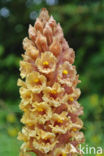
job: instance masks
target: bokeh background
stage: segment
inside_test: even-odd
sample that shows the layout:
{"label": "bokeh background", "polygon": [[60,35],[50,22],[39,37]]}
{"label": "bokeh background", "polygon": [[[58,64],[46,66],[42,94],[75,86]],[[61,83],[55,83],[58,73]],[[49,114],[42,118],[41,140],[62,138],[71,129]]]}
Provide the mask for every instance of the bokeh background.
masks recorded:
{"label": "bokeh background", "polygon": [[83,82],[78,86],[81,88],[82,94],[79,101],[84,108],[84,114],[82,118],[84,122],[84,131],[86,139],[87,146],[104,147],[104,1],[100,0],[0,0],[0,156],[18,156],[20,144],[22,143],[16,139],[18,131],[21,129],[20,119],[23,113],[19,109],[19,104],[20,100],[19,93],[19,89],[16,84],[19,76],[19,61],[21,58],[21,54],[24,52],[22,48],[22,42],[23,38],[27,36],[27,33],[29,24],[34,24],[34,22],[39,13],[41,8],[46,7],[56,20],[56,21],[61,23],[65,36],[68,41],[69,45],[76,51],[76,56],[75,63],[77,70],[80,75],[80,79]]}

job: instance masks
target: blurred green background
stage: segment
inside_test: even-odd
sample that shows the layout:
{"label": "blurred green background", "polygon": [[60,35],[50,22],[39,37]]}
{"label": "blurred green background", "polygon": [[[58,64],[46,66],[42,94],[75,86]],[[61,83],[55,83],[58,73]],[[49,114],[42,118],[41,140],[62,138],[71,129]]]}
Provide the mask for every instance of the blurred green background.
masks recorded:
{"label": "blurred green background", "polygon": [[77,66],[77,70],[80,75],[82,82],[79,86],[81,88],[82,94],[79,101],[84,108],[84,114],[82,118],[84,122],[84,131],[86,139],[86,144],[97,147],[99,146],[104,147],[104,1],[100,0],[37,0],[0,0],[0,156],[18,156],[20,143],[16,138],[18,132],[21,127],[20,120],[22,113],[19,109],[18,104],[19,106],[20,99],[18,90],[19,90],[16,84],[19,77],[19,61],[21,58],[21,54],[24,52],[22,48],[22,42],[23,38],[27,36],[28,27],[30,23],[33,24],[40,11],[41,7],[46,7],[56,20],[61,23],[65,36],[69,43],[70,47],[74,48],[76,52],[76,56],[75,65]]}

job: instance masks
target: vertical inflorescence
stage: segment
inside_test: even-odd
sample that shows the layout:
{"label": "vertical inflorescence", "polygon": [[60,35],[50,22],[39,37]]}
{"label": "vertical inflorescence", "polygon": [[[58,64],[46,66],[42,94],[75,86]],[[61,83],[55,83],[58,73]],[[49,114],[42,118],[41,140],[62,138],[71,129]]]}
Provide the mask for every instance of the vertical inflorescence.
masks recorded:
{"label": "vertical inflorescence", "polygon": [[28,152],[33,152],[37,154],[37,156],[74,156],[79,154],[78,145],[84,141],[84,137],[82,132],[79,131],[83,127],[83,123],[79,117],[83,112],[83,110],[77,100],[80,95],[80,89],[76,88],[76,87],[79,82],[78,77],[75,66],[71,64],[73,64],[75,55],[73,49],[69,47],[64,37],[63,32],[59,24],[57,24],[53,17],[49,17],[48,13],[46,9],[42,9],[39,18],[37,18],[34,26],[29,25],[29,38],[25,38],[23,42],[23,47],[26,52],[22,55],[23,59],[20,63],[20,75],[22,79],[18,79],[18,86],[20,86],[20,94],[21,98],[20,109],[24,112],[21,121],[25,126],[23,127],[21,132],[19,132],[18,139],[24,141],[21,148],[20,156],[26,156]]}

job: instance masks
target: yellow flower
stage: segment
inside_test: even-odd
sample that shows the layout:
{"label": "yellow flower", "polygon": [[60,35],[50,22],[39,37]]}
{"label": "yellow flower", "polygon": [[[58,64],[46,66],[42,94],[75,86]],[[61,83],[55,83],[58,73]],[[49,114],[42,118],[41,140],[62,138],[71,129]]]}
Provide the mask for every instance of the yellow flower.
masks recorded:
{"label": "yellow flower", "polygon": [[58,79],[61,84],[65,84],[69,86],[72,86],[74,79],[75,81],[76,75],[75,67],[70,64],[70,63],[66,61],[67,62],[62,63],[64,64],[59,65],[58,74]]}
{"label": "yellow flower", "polygon": [[35,63],[40,72],[47,74],[48,74],[54,71],[56,67],[56,58],[52,53],[47,51],[47,52],[42,53],[40,58],[37,58],[36,63]]}
{"label": "yellow flower", "polygon": [[44,88],[44,89],[43,93],[44,92],[43,100],[50,103],[52,105],[56,107],[60,105],[60,102],[64,101],[63,100],[64,87],[63,89],[59,83],[53,83],[55,84],[51,87],[48,87]]}
{"label": "yellow flower", "polygon": [[70,102],[73,103],[73,101],[77,100],[79,97],[81,93],[80,89],[78,88],[73,88],[73,92],[69,94],[65,94],[64,99],[65,102],[70,103]]}
{"label": "yellow flower", "polygon": [[20,79],[18,79],[17,84],[18,86],[26,88],[26,85],[24,81]]}
{"label": "yellow flower", "polygon": [[48,153],[48,152],[53,150],[55,146],[58,142],[56,139],[53,143],[48,143],[50,142],[47,143],[43,142],[43,143],[39,141],[36,139],[34,139],[33,142],[33,147],[38,150],[42,151],[44,153]]}
{"label": "yellow flower", "polygon": [[22,130],[22,132],[19,132],[18,135],[18,139],[23,141],[26,142],[28,141],[30,137],[29,134],[30,133],[29,129],[28,129],[24,127]]}
{"label": "yellow flower", "polygon": [[21,71],[20,75],[23,79],[24,78],[30,73],[33,71],[33,68],[31,64],[25,61],[20,61],[20,73]]}
{"label": "yellow flower", "polygon": [[37,72],[33,72],[29,74],[28,75],[26,79],[27,88],[34,92],[35,93],[39,93],[45,88],[46,84],[46,77],[42,75]]}
{"label": "yellow flower", "polygon": [[32,104],[31,108],[28,108],[27,111],[26,110],[21,120],[21,122],[28,125],[29,126],[35,125],[37,123],[41,123],[39,124],[44,123],[47,121],[51,119],[52,113],[51,109],[47,103],[46,102],[42,102],[38,103],[39,102],[36,102],[32,103]]}
{"label": "yellow flower", "polygon": [[[61,112],[63,113],[59,114],[54,113],[52,117],[52,120],[56,122],[56,121],[60,123],[62,123],[66,120],[68,120],[67,116],[67,112]],[[69,120],[70,120],[70,119],[69,118]]]}
{"label": "yellow flower", "polygon": [[[69,151],[71,153],[72,153],[71,150],[72,146],[71,148],[70,144],[66,144],[63,148],[63,145],[62,147],[58,147],[55,149],[54,156],[67,156]],[[75,151],[74,155],[76,153]]]}
{"label": "yellow flower", "polygon": [[31,102],[32,96],[32,92],[30,90],[23,87],[20,88],[20,92],[22,100],[22,101],[24,104],[25,105],[29,104]]}

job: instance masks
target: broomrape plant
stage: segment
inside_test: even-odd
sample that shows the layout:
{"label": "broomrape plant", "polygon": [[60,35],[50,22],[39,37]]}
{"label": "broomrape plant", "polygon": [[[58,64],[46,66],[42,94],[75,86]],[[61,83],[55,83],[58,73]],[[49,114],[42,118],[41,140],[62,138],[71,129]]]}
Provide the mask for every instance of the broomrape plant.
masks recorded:
{"label": "broomrape plant", "polygon": [[26,52],[22,55],[23,59],[20,63],[20,73],[21,79],[18,80],[18,86],[20,86],[20,94],[21,98],[20,109],[24,112],[21,121],[24,125],[21,132],[20,131],[18,135],[18,139],[24,142],[21,147],[20,152],[20,156],[27,156],[31,152],[35,153],[39,156],[75,156],[79,154],[78,145],[84,141],[84,134],[79,130],[83,127],[83,123],[79,117],[79,116],[83,114],[83,109],[77,101],[77,100],[80,95],[80,89],[77,88],[77,84],[79,83],[78,77],[75,66],[73,65],[75,56],[74,49],[70,48],[67,42],[64,37],[62,29],[60,25],[56,23],[52,16],[50,18],[46,9],[42,9],[42,10],[34,25],[34,26],[29,25],[29,29],[28,34],[29,34],[29,38],[26,37],[23,41],[23,47]]}

